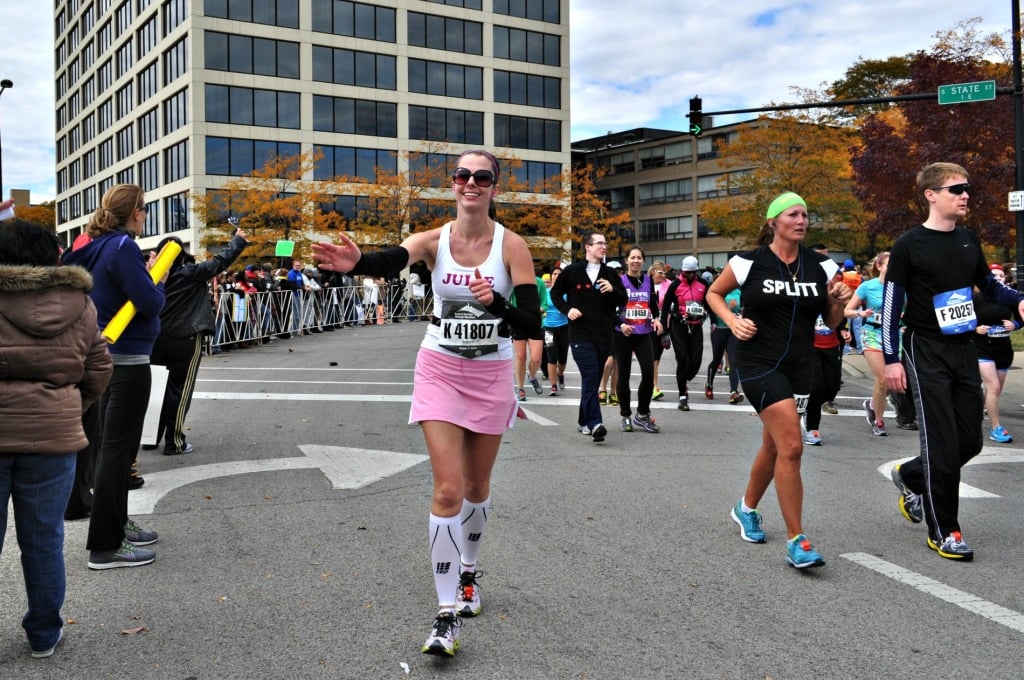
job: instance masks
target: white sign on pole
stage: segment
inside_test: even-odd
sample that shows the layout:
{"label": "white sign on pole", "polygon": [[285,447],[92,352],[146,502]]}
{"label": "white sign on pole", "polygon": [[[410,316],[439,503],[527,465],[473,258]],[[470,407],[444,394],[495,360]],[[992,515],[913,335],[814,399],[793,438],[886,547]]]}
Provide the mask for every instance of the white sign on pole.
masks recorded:
{"label": "white sign on pole", "polygon": [[1008,193],[1008,211],[1020,211],[1024,210],[1024,191],[1012,191]]}

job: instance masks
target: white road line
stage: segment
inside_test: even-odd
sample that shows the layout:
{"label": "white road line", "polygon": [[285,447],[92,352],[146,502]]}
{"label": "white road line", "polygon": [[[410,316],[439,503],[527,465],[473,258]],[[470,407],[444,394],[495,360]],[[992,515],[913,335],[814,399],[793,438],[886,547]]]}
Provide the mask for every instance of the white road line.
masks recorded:
{"label": "white road line", "polygon": [[397,386],[410,387],[415,383],[409,382],[355,381],[349,380],[278,380],[262,379],[200,378],[195,382],[202,383],[273,384],[291,384],[295,385],[314,384],[362,385],[385,386]]}
{"label": "white road line", "polygon": [[899,582],[909,585],[925,593],[1019,632],[1024,632],[1024,615],[922,575],[908,570],[866,553],[848,553],[839,556],[845,559],[870,569]]}

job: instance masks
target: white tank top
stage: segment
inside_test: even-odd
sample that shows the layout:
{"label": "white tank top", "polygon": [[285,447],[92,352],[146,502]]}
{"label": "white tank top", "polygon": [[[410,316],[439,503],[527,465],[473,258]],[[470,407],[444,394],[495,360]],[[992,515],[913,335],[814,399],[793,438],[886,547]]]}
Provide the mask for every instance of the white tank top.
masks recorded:
{"label": "white tank top", "polygon": [[[494,290],[508,299],[513,291],[512,280],[505,266],[503,256],[503,241],[505,228],[496,221],[491,249],[486,259],[478,267],[465,267],[456,262],[452,256],[450,246],[451,222],[441,228],[432,276],[432,286],[435,317],[444,319],[445,309],[452,309],[452,303],[463,302],[477,304],[467,285],[475,276],[475,269],[479,269],[483,277],[489,279]],[[467,343],[480,343],[483,353],[472,358],[479,360],[510,360],[513,355],[511,338],[492,334],[487,338],[466,338]],[[445,329],[432,323],[428,328],[421,347],[456,356],[467,356],[447,349],[444,345],[449,344],[452,329]],[[447,331],[448,339],[444,339]]]}

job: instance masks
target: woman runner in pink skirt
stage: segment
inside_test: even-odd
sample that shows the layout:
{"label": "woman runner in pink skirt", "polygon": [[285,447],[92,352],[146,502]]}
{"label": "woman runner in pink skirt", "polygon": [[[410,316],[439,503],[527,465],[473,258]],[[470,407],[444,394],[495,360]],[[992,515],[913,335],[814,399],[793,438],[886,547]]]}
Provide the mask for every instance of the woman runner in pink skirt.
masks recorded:
{"label": "woman runner in pink skirt", "polygon": [[[454,655],[458,648],[461,622],[456,616],[475,617],[481,610],[476,563],[489,512],[491,475],[503,434],[513,422],[519,406],[511,389],[513,353],[510,326],[527,335],[539,332],[541,315],[532,257],[524,240],[493,220],[492,205],[501,171],[494,155],[480,149],[462,153],[451,180],[458,211],[455,220],[435,230],[413,233],[398,247],[365,254],[343,233],[340,245],[319,242],[312,247],[321,268],[333,271],[389,277],[421,259],[431,271],[435,312],[417,355],[410,421],[421,425],[431,463],[434,481],[429,526],[431,562],[439,610],[422,649],[423,653]],[[514,289],[517,307],[507,304]]]}

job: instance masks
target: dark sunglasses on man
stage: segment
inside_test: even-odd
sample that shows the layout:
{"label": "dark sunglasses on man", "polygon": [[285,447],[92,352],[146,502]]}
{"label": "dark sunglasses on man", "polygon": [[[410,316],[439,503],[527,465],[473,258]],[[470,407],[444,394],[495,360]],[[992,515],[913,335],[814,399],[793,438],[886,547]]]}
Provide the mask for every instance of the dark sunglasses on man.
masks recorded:
{"label": "dark sunglasses on man", "polygon": [[938,192],[944,189],[948,190],[950,194],[961,195],[969,190],[969,183],[959,183],[956,184],[933,188],[934,191]]}
{"label": "dark sunglasses on man", "polygon": [[459,167],[453,173],[452,178],[454,183],[458,185],[466,185],[471,177],[477,186],[483,188],[491,187],[495,179],[494,172],[487,170],[478,170],[473,172],[465,168]]}

